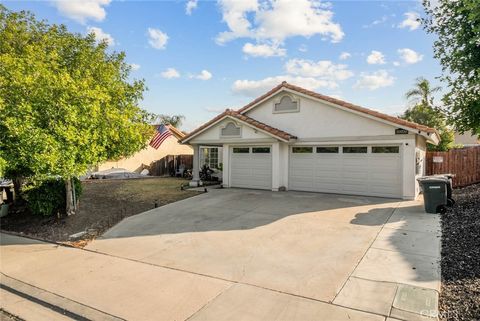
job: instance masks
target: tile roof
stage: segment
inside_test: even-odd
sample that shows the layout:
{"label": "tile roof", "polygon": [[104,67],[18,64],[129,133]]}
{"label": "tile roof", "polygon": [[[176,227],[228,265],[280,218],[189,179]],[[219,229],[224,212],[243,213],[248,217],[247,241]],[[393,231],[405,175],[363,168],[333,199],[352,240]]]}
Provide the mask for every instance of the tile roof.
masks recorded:
{"label": "tile roof", "polygon": [[279,91],[283,88],[286,88],[327,102],[344,107],[351,110],[367,114],[403,126],[415,129],[429,133],[435,133],[438,135],[437,129],[432,128],[385,114],[353,104],[331,97],[314,92],[288,83],[285,81],[280,84],[268,92],[238,110],[239,113],[244,113],[252,107],[263,100]]}
{"label": "tile roof", "polygon": [[166,125],[171,132],[179,139],[182,139],[187,135],[175,127],[169,124],[167,125]]}
{"label": "tile roof", "polygon": [[281,139],[287,141],[291,139],[296,139],[296,137],[283,131],[265,124],[245,115],[233,110],[227,109],[225,111],[206,123],[191,132],[181,139],[181,142],[188,140],[197,134],[225,117],[229,116],[235,118],[263,131],[267,132],[272,135]]}

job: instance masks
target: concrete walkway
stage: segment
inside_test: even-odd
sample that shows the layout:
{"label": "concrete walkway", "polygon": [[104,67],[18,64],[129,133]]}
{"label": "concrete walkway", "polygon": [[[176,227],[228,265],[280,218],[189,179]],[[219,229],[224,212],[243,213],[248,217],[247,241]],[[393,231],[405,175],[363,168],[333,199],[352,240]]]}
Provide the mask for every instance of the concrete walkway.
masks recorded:
{"label": "concrete walkway", "polygon": [[4,310],[12,309],[12,300],[3,299],[13,294],[12,288],[39,299],[46,308],[63,307],[71,317],[80,316],[93,320],[387,320],[394,318],[405,320],[433,320],[437,310],[440,279],[438,263],[440,246],[438,216],[423,213],[422,202],[403,202],[378,199],[303,193],[278,193],[230,190],[213,192],[179,202],[127,219],[84,250],[69,248],[1,233],[1,300]]}

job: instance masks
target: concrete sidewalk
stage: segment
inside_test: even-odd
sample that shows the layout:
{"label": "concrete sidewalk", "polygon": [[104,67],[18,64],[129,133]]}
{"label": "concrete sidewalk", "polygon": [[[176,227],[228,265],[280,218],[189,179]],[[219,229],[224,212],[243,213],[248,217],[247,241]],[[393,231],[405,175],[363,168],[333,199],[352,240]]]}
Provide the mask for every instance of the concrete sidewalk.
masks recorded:
{"label": "concrete sidewalk", "polygon": [[[235,283],[195,274],[161,267],[73,248],[64,247],[1,233],[1,283],[16,282],[24,287],[35,288],[45,295],[60,297],[65,301],[56,303],[59,305],[78,304],[115,319],[136,320],[277,320],[354,320],[379,321],[385,318],[380,316],[248,285]],[[2,305],[10,304],[4,295],[9,295],[2,291]],[[9,306],[2,306],[8,311]]]}

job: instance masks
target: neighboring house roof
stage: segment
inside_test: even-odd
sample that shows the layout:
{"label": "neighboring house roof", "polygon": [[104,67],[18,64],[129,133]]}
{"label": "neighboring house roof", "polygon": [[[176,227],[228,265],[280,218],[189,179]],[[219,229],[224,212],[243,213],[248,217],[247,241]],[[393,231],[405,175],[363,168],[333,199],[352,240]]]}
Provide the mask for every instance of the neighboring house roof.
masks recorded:
{"label": "neighboring house roof", "polygon": [[[169,124],[164,125],[169,129],[172,134],[179,140],[180,140],[187,135],[175,127]],[[151,126],[153,126],[156,131],[157,129],[161,124],[155,124]]]}
{"label": "neighboring house roof", "polygon": [[227,109],[222,113],[203,125],[191,132],[182,139],[181,138],[181,142],[184,143],[191,139],[212,126],[226,118],[231,118],[246,123],[252,127],[284,141],[288,141],[292,139],[296,139],[295,136],[283,131],[265,124],[245,115],[239,113],[233,110]]}
{"label": "neighboring house roof", "polygon": [[480,135],[473,135],[471,131],[462,134],[458,132],[454,133],[455,140],[454,140],[456,144],[462,144],[466,146],[480,145]]}
{"label": "neighboring house roof", "polygon": [[175,127],[169,124],[167,124],[166,127],[170,130],[172,134],[176,136],[179,140],[185,137],[187,135]]}
{"label": "neighboring house roof", "polygon": [[242,114],[256,107],[257,105],[275,94],[285,88],[311,97],[337,105],[354,111],[359,112],[385,120],[399,125],[422,131],[429,133],[434,133],[438,134],[436,130],[432,128],[385,114],[353,104],[331,97],[314,92],[288,83],[285,81],[280,84],[265,94],[259,97],[245,106],[239,109],[238,112]]}

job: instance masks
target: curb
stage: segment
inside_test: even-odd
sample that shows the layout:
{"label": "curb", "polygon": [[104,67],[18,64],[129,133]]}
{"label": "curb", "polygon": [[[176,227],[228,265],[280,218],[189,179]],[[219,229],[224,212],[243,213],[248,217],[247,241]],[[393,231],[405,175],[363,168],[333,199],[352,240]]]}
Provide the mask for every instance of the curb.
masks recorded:
{"label": "curb", "polygon": [[84,321],[96,320],[115,321],[124,321],[126,320],[91,307],[47,291],[24,282],[10,277],[4,273],[0,273],[1,279],[0,288],[13,294],[49,309],[60,314],[75,320]]}

